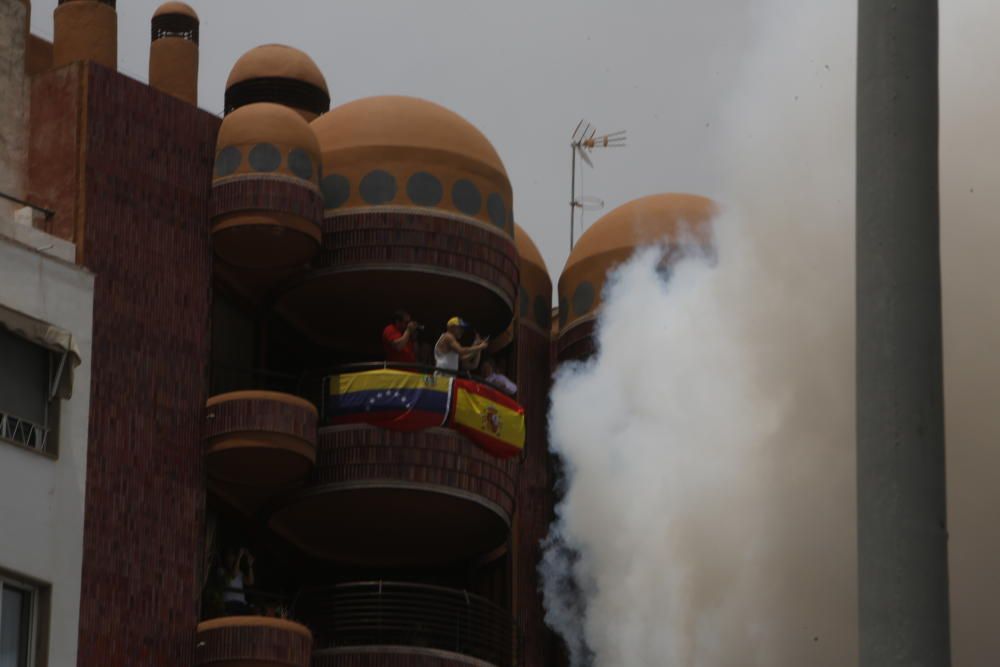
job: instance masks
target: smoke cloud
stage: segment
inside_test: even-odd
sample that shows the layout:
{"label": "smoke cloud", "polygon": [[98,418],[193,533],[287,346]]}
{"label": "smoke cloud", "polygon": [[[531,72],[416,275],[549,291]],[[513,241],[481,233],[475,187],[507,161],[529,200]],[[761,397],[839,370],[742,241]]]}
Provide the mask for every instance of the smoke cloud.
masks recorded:
{"label": "smoke cloud", "polygon": [[568,641],[574,665],[637,667],[841,666],[856,663],[855,603],[853,319],[853,53],[854,17],[813,2],[770,15],[759,27],[761,48],[746,64],[745,88],[737,91],[717,148],[723,183],[715,197],[723,210],[713,224],[715,260],[689,250],[666,277],[657,270],[663,248],[644,249],[610,278],[598,328],[599,352],[589,363],[563,366],[556,377],[550,421],[551,446],[565,464],[564,492],[542,564],[549,623]]}
{"label": "smoke cloud", "polygon": [[[758,46],[746,63],[744,86],[736,91],[715,152],[722,184],[710,190],[724,210],[714,224],[717,262],[688,254],[666,280],[656,271],[657,249],[643,250],[610,279],[599,327],[599,353],[590,363],[561,367],[553,393],[550,445],[565,463],[564,493],[542,565],[549,623],[567,640],[575,666],[842,666],[856,663],[854,416],[853,208],[855,4],[808,1],[793,6],[761,3],[752,29]],[[979,0],[967,0],[942,6],[942,251],[953,659],[960,666],[1000,662],[1000,578],[997,573],[1000,447],[1000,307],[993,288],[1000,283],[997,155],[1000,151],[1000,72],[995,68],[1000,7]]]}

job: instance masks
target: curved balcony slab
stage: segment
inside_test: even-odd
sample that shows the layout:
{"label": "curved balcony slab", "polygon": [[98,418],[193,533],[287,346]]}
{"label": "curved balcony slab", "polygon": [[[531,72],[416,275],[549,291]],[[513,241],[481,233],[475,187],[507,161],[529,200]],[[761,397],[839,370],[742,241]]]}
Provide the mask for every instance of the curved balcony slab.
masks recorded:
{"label": "curved balcony slab", "polygon": [[197,629],[193,662],[193,667],[309,667],[312,647],[312,635],[306,627],[294,622],[276,618],[253,616],[235,616],[218,618],[200,623]]}
{"label": "curved balcony slab", "polygon": [[212,478],[226,483],[261,487],[279,487],[305,478],[316,459],[317,410],[310,402],[295,396],[270,391],[239,391],[211,397],[206,404],[203,434],[207,470]]}
{"label": "curved balcony slab", "polygon": [[276,177],[244,176],[217,183],[213,186],[211,215],[212,219],[211,235],[214,252],[226,262],[237,267],[257,269],[273,269],[299,265],[313,257],[320,245],[321,233],[318,221],[321,217],[322,201],[317,188],[308,182]]}
{"label": "curved balcony slab", "polygon": [[348,563],[390,567],[452,563],[502,547],[508,538],[516,488],[516,462],[496,459],[454,431],[436,428],[418,432],[395,432],[364,425],[328,427],[320,430],[317,463],[306,485],[271,515],[271,527],[314,557]]}
{"label": "curved balcony slab", "polygon": [[327,218],[323,223],[323,246],[310,271],[285,284],[276,305],[280,312],[315,339],[326,344],[350,345],[353,350],[381,353],[378,334],[395,308],[405,307],[431,331],[443,330],[446,320],[458,313],[485,335],[500,335],[510,323],[517,295],[519,271],[517,251],[511,236],[487,225],[409,209],[350,213]]}

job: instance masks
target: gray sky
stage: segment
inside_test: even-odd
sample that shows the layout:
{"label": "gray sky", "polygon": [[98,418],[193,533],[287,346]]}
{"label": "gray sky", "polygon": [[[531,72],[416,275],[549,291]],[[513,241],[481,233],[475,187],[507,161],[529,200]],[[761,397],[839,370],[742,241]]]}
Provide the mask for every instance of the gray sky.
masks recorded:
{"label": "gray sky", "polygon": [[[710,154],[720,107],[740,72],[739,62],[748,42],[749,0],[651,1],[512,0],[501,3],[461,0],[323,2],[240,0],[190,0],[201,18],[200,105],[221,113],[225,80],[235,59],[258,44],[273,42],[291,44],[310,54],[326,76],[334,105],[374,94],[405,94],[427,98],[459,112],[482,130],[498,149],[513,183],[516,219],[539,244],[555,282],[568,254],[569,136],[582,116],[602,130],[628,129],[628,147],[594,155],[596,169],[583,171],[583,194],[604,199],[606,211],[635,197],[662,191],[690,191],[713,196],[717,177]],[[150,18],[159,1],[127,0],[119,3],[119,70],[143,81],[147,78]],[[32,31],[51,39],[53,0],[33,2]],[[601,213],[587,212],[584,220],[594,222]]]}

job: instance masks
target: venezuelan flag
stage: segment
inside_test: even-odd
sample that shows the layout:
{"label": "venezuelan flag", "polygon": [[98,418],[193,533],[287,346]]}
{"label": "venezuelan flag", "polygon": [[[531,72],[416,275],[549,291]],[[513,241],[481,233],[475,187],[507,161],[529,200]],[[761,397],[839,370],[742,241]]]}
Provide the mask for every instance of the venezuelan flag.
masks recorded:
{"label": "venezuelan flag", "polygon": [[444,425],[449,415],[453,377],[385,369],[329,376],[326,380],[327,387],[324,393],[324,415],[328,424],[365,423],[399,431],[413,431]]}
{"label": "venezuelan flag", "polygon": [[502,458],[509,458],[520,454],[524,447],[525,437],[524,409],[515,401],[491,387],[463,379],[455,379],[455,405],[451,422],[452,427],[495,456]]}

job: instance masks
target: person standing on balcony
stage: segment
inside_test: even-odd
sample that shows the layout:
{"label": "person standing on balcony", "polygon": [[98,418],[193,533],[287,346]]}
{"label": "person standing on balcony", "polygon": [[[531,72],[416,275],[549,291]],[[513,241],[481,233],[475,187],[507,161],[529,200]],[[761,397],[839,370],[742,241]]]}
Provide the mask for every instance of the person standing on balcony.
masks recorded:
{"label": "person standing on balcony", "polygon": [[[230,615],[251,615],[255,613],[254,608],[247,603],[245,592],[245,586],[253,586],[255,581],[253,566],[254,558],[245,548],[241,548],[238,553],[230,546],[225,553],[223,575],[225,586],[223,598],[226,613]],[[245,578],[242,566],[245,557],[247,568]]]}
{"label": "person standing on balcony", "polygon": [[482,361],[480,368],[481,375],[486,382],[498,388],[505,393],[511,396],[516,396],[517,392],[517,385],[506,376],[496,370],[493,360],[488,357]]}
{"label": "person standing on balcony", "polygon": [[476,342],[470,346],[462,346],[460,342],[461,337],[469,325],[457,316],[448,320],[446,332],[440,336],[434,348],[435,364],[438,369],[458,372],[461,362],[470,362],[475,361],[478,365],[478,358],[482,351],[488,347],[488,339],[482,339],[477,336]]}
{"label": "person standing on balcony", "polygon": [[409,313],[404,310],[396,310],[392,316],[392,322],[386,326],[382,333],[382,342],[386,361],[392,363],[403,363],[412,364],[417,362],[415,343],[416,335],[420,328],[419,324],[413,321]]}

